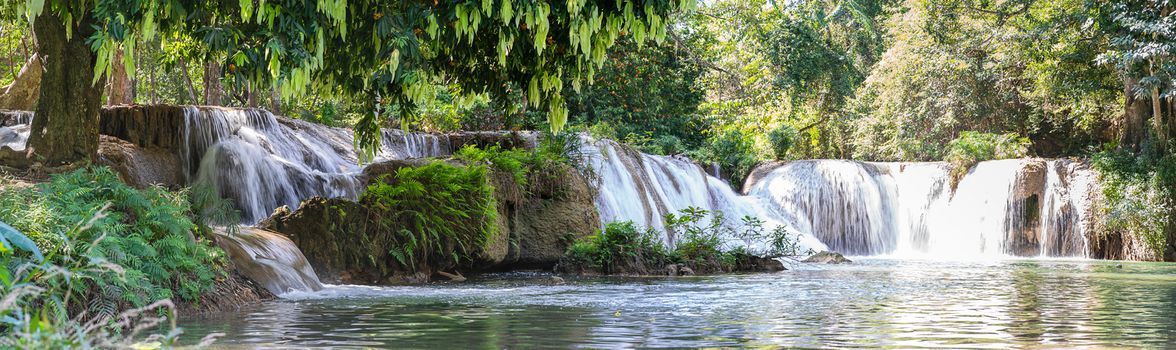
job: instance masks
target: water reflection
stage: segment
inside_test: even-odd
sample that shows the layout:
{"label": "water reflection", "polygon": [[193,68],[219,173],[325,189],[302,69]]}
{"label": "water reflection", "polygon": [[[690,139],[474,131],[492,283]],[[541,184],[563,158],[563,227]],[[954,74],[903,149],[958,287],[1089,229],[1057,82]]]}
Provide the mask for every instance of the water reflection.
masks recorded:
{"label": "water reflection", "polygon": [[521,274],[486,276],[474,283],[449,286],[379,288],[344,286],[313,294],[291,295],[293,299],[274,302],[223,317],[189,322],[186,331],[195,338],[211,332],[226,332],[220,347],[276,348],[355,347],[537,348],[560,347],[708,347],[745,346],[945,348],[1074,347],[1165,347],[1176,342],[1176,264],[1033,260],[946,263],[921,261],[865,260],[848,266],[806,266],[784,273],[692,278],[570,279],[566,285],[546,285],[541,276]]}

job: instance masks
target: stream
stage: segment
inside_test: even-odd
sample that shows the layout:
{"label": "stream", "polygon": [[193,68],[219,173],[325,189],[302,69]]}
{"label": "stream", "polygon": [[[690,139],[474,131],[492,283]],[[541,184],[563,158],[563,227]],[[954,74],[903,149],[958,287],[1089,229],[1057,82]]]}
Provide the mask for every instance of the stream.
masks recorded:
{"label": "stream", "polygon": [[655,348],[761,346],[836,348],[869,347],[922,348],[986,348],[1165,347],[1176,343],[1176,264],[1084,260],[1018,259],[960,261],[862,258],[845,265],[798,265],[782,273],[669,278],[567,277],[565,284],[555,284],[547,273],[513,273],[476,276],[468,282],[405,287],[329,286],[320,292],[296,292],[240,312],[181,323],[189,343],[213,332],[225,333],[213,348],[355,348],[378,347],[411,348]]}

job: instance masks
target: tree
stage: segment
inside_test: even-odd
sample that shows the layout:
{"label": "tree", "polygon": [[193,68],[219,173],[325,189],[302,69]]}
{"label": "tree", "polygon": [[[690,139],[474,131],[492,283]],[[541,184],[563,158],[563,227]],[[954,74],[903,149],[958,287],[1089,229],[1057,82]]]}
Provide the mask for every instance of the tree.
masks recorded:
{"label": "tree", "polygon": [[1100,57],[1100,61],[1111,64],[1122,76],[1125,100],[1124,124],[1126,128],[1123,133],[1122,145],[1137,149],[1141,147],[1146,136],[1144,120],[1150,115],[1155,148],[1168,153],[1168,136],[1173,128],[1165,125],[1165,119],[1174,124],[1173,106],[1176,99],[1176,13],[1176,4],[1170,1],[1156,0],[1136,0],[1131,1],[1109,1],[1099,3],[1098,12],[1109,36],[1111,45]]}
{"label": "tree", "polygon": [[417,103],[428,100],[434,82],[452,82],[471,92],[486,93],[498,100],[506,99],[505,84],[525,85],[530,106],[547,108],[553,129],[560,129],[568,116],[561,94],[566,80],[577,91],[606,58],[606,51],[620,36],[630,36],[638,42],[665,38],[667,19],[673,11],[693,7],[692,0],[655,1],[617,0],[532,1],[500,0],[464,1],[289,0],[149,1],[123,0],[97,1],[29,0],[26,10],[39,40],[39,52],[45,53],[45,76],[29,151],[47,163],[67,162],[92,157],[96,148],[100,86],[115,64],[121,64],[133,76],[135,55],[123,55],[123,62],[115,62],[114,53],[120,49],[131,52],[138,37],[149,39],[160,32],[197,34],[210,50],[226,55],[225,71],[236,83],[253,85],[263,92],[276,87],[286,99],[316,91],[341,91],[346,98],[364,102],[371,110],[356,125],[356,137],[368,157],[378,149],[380,123],[388,114],[383,108],[395,104],[402,120],[411,119]]}

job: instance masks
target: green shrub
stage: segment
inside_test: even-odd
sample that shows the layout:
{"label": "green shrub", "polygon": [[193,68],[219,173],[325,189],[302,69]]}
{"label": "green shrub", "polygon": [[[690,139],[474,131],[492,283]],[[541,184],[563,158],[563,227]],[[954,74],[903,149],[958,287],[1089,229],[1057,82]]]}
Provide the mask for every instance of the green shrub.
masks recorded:
{"label": "green shrub", "polygon": [[648,274],[663,265],[668,260],[668,255],[656,232],[649,229],[641,230],[631,221],[607,223],[603,230],[594,235],[582,238],[571,245],[565,257],[560,264],[564,271],[596,271],[607,274],[623,273]]}
{"label": "green shrub", "polygon": [[394,259],[405,268],[415,271],[422,266],[442,266],[471,262],[497,231],[497,209],[493,188],[488,181],[486,167],[477,165],[457,167],[438,160],[424,166],[400,168],[393,177],[382,177],[367,188],[360,198],[360,204],[368,210],[368,220],[376,226],[383,245]]}
{"label": "green shrub", "polygon": [[771,130],[767,136],[772,149],[774,158],[777,160],[781,160],[786,159],[788,151],[792,148],[798,138],[798,133],[796,129],[788,125],[783,125]]}
{"label": "green shrub", "polygon": [[[51,263],[68,266],[77,252],[85,252],[86,259],[99,259],[121,267],[120,273],[104,273],[74,285],[75,295],[88,301],[86,312],[109,315],[121,305],[142,306],[158,300],[177,298],[186,301],[197,301],[223,272],[224,254],[202,235],[192,234],[198,225],[190,219],[193,215],[187,191],[172,192],[156,187],[141,191],[125,186],[109,168],[92,168],[53,176],[50,182],[27,188],[9,188],[0,190],[0,220],[25,233],[39,246]],[[84,229],[74,229],[80,223],[84,224]]]}
{"label": "green shrub", "polygon": [[971,167],[982,161],[1025,157],[1028,153],[1028,148],[1031,143],[1028,138],[1022,137],[1015,134],[998,134],[964,131],[955,139],[948,144],[947,154],[944,160],[951,166],[951,184],[953,189]]}
{"label": "green shrub", "polygon": [[1106,218],[1106,232],[1102,234],[1115,233],[1141,238],[1156,258],[1162,258],[1168,249],[1169,238],[1176,234],[1176,165],[1176,155],[1157,156],[1149,154],[1135,155],[1123,150],[1107,150],[1094,154],[1093,164],[1098,173],[1105,200],[1102,210]]}
{"label": "green shrub", "polygon": [[525,187],[528,175],[535,162],[536,162],[534,152],[520,149],[511,149],[503,150],[497,145],[493,145],[485,149],[480,149],[473,145],[466,145],[460,149],[454,155],[455,158],[462,160],[470,164],[488,163],[497,169],[511,174],[518,185]]}

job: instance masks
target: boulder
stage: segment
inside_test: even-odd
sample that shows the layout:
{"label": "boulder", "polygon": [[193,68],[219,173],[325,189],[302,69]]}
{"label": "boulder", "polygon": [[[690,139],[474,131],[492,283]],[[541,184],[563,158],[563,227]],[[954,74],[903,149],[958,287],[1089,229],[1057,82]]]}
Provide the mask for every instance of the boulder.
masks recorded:
{"label": "boulder", "polygon": [[809,263],[832,264],[838,264],[851,263],[852,261],[846,258],[842,254],[835,252],[827,251],[823,251],[806,258],[803,262]]}
{"label": "boulder", "polygon": [[111,168],[117,172],[122,180],[129,185],[140,189],[155,185],[170,187],[178,186],[184,183],[180,158],[174,153],[158,147],[140,147],[126,141],[106,135],[100,135],[97,163]]}
{"label": "boulder", "polygon": [[523,196],[514,202],[499,203],[500,207],[505,207],[509,213],[510,240],[515,243],[514,252],[516,267],[531,268],[551,268],[559,262],[572,242],[579,238],[590,235],[600,228],[599,214],[595,206],[595,194],[587,179],[572,167],[561,164],[540,173],[533,173],[528,181],[528,189],[522,192]]}

